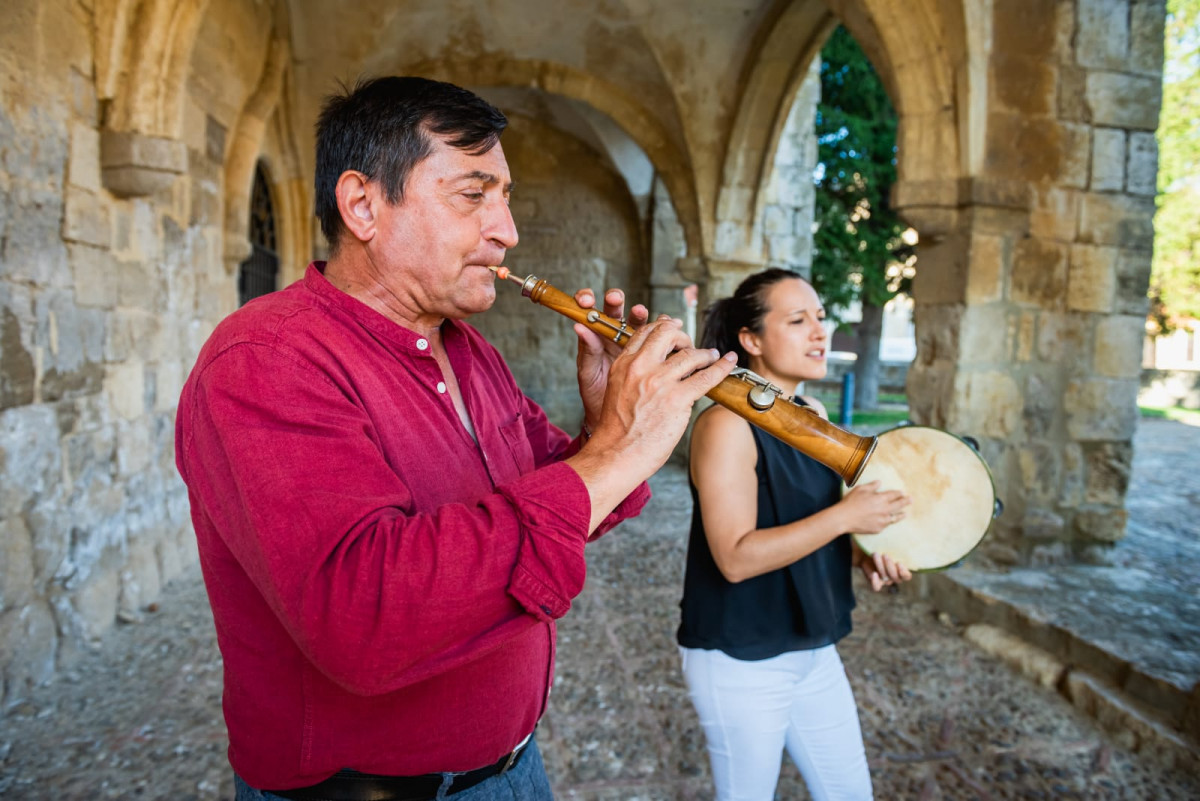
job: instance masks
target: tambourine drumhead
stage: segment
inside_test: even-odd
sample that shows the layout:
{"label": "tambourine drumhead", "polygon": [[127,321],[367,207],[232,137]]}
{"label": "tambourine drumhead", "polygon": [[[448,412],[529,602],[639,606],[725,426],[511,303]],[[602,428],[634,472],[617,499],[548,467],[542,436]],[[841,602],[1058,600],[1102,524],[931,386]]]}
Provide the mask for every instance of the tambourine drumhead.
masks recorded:
{"label": "tambourine drumhead", "polygon": [[918,426],[907,426],[883,432],[857,484],[879,480],[881,490],[899,489],[911,496],[912,504],[905,508],[905,518],[875,534],[855,534],[855,540],[866,553],[883,552],[912,571],[935,570],[953,565],[972,551],[986,534],[996,508],[995,490],[989,469],[975,449],[958,437],[938,429]]}

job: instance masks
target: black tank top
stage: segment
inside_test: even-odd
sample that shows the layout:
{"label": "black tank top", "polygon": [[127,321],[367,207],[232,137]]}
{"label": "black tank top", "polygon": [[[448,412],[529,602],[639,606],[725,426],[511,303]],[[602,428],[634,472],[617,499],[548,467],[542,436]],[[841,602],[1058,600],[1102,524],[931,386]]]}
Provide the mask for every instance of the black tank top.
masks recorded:
{"label": "black tank top", "polygon": [[[680,645],[691,648],[716,649],[742,660],[760,660],[791,651],[814,649],[837,642],[851,631],[851,610],[856,606],[851,584],[851,541],[845,534],[789,566],[734,584],[727,581],[717,568],[706,540],[696,487],[690,483],[693,511],[682,602],[682,620],[677,636]],[[805,518],[836,503],[841,497],[841,481],[835,472],[752,425],[757,450],[758,504],[757,529],[768,528]]]}

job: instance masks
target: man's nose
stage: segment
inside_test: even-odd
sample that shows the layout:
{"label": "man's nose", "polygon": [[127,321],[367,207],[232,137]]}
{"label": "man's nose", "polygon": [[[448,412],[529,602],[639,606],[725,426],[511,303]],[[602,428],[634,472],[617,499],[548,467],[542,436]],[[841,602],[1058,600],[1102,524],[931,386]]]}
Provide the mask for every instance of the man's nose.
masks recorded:
{"label": "man's nose", "polygon": [[491,204],[485,223],[483,234],[485,238],[503,248],[508,249],[515,247],[519,239],[515,224],[508,202],[504,200],[497,200]]}

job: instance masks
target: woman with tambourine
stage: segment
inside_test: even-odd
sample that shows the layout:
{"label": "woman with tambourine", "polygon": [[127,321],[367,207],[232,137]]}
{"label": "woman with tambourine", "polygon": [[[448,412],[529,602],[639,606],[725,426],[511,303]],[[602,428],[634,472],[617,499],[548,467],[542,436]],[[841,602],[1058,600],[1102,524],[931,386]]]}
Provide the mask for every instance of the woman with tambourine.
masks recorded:
{"label": "woman with tambourine", "polygon": [[[903,517],[910,498],[901,491],[879,491],[878,481],[863,483],[844,495],[839,475],[723,407],[715,405],[697,417],[691,440],[690,469],[694,506],[678,638],[686,681],[706,736],[718,801],[773,798],[784,748],[798,766],[814,799],[866,799],[873,795],[856,707],[835,643],[851,631],[851,568],[860,567],[873,590],[911,579],[910,571],[881,552],[867,556],[847,533],[874,534]],[[792,271],[771,268],[746,278],[732,296],[709,309],[701,346],[738,353],[739,365],[786,389],[826,376],[827,335],[823,325],[824,309],[811,284]],[[825,409],[815,398],[797,398],[825,417]]]}

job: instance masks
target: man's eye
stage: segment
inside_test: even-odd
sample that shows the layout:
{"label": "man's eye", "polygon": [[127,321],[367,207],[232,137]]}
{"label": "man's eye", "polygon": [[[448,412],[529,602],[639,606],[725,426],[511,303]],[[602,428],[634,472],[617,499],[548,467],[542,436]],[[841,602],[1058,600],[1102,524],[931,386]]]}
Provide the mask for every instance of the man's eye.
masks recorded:
{"label": "man's eye", "polygon": [[470,200],[474,201],[478,201],[484,199],[484,193],[480,192],[464,192],[463,196]]}

